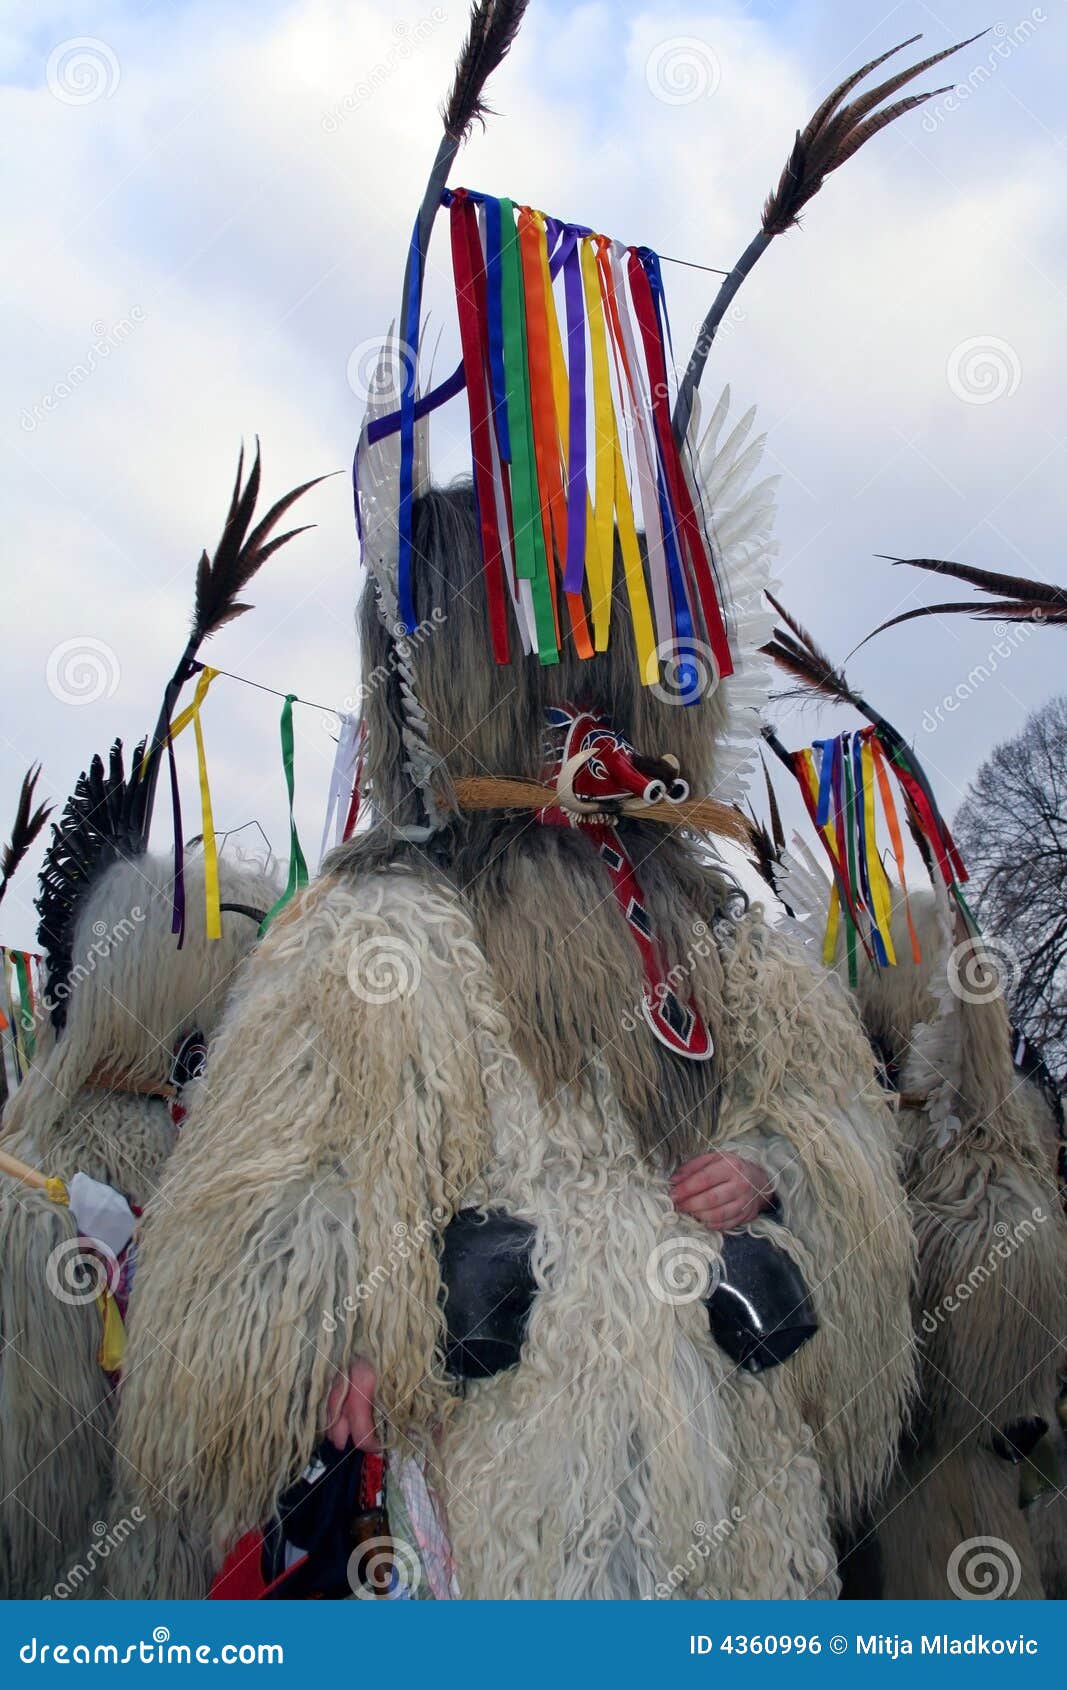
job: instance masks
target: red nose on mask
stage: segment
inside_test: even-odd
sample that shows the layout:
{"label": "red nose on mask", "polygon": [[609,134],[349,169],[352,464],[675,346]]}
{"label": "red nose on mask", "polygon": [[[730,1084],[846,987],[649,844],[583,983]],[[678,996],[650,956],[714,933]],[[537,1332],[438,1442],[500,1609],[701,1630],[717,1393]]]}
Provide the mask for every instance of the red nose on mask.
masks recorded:
{"label": "red nose on mask", "polygon": [[599,716],[566,707],[548,711],[549,727],[564,732],[562,748],[554,753],[559,766],[553,770],[561,803],[565,808],[582,813],[616,807],[626,800],[637,800],[647,805],[685,800],[690,788],[679,776],[676,758],[649,758],[638,754],[625,737]]}

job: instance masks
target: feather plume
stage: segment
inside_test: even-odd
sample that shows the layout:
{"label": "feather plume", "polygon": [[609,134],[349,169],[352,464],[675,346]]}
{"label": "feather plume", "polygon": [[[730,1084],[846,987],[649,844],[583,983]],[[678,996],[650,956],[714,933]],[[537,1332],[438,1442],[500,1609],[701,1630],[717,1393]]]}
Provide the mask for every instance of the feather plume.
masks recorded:
{"label": "feather plume", "polygon": [[44,804],[32,809],[35,788],[40,774],[40,764],[28,769],[22,781],[16,814],[8,841],[0,857],[0,901],[3,897],[9,883],[52,812],[52,807]]}
{"label": "feather plume", "polygon": [[144,742],[136,749],[128,778],[125,772],[122,743],[117,739],[111,748],[106,768],[101,756],[94,756],[87,771],[81,774],[57,824],[52,825],[52,836],[42,868],[36,905],[40,918],[38,937],[46,958],[46,995],[53,1000],[52,1019],[57,1031],[63,1030],[67,999],[55,995],[54,988],[69,977],[72,968],[74,935],[78,911],[87,892],[113,863],[131,858],[143,852],[149,787],[141,776]]}
{"label": "feather plume", "polygon": [[223,530],[212,558],[204,550],[197,565],[193,621],[185,649],[165,689],[159,717],[148,748],[142,783],[144,791],[140,807],[143,825],[141,849],[146,849],[159,770],[173,712],[181,690],[195,672],[197,652],[204,640],[252,607],[238,597],[270,556],[311,525],[304,525],[273,536],[274,528],[294,502],[326,477],[317,477],[297,487],[276,502],[250,533],[261,480],[261,454],[257,437],[255,459],[244,485],[244,450],[242,446],[233,491]]}
{"label": "feather plume", "polygon": [[760,759],[764,775],[771,826],[771,835],[777,856],[780,858],[785,849],[785,838],[783,824],[776,794],[766,762],[761,753]]}
{"label": "feather plume", "polygon": [[796,139],[777,185],[764,203],[760,228],[723,282],[702,324],[679,388],[671,421],[677,441],[686,439],[697,391],[717,330],[739,288],[774,238],[797,224],[801,210],[818,192],[827,177],[887,125],[946,89],[942,88],[906,97],[875,110],[908,82],[979,38],[977,34],[898,72],[847,105],[841,102],[870,72],[921,37],[917,34],[864,65],[838,85],[825,99]]}
{"label": "feather plume", "polygon": [[800,681],[804,691],[812,691],[837,702],[848,703],[866,715],[868,709],[849,684],[843,672],[835,666],[809,633],[769,591],[767,598],[786,626],[776,631],[771,641],[761,648],[777,665]]}
{"label": "feather plume", "polygon": [[477,0],[472,7],[468,34],[457,63],[452,85],[441,114],[446,135],[457,144],[465,140],[476,122],[484,124],[485,118],[493,113],[484,100],[484,90],[489,77],[507,55],[521,26],[528,0]]}
{"label": "feather plume", "polygon": [[841,104],[854,87],[881,64],[921,38],[917,34],[862,66],[834,89],[796,138],[776,189],[766,198],[761,225],[765,234],[775,236],[798,223],[800,212],[822,186],[826,178],[880,130],[948,88],[940,88],[908,96],[878,110],[874,109],[910,81],[977,39],[977,35],[934,54],[892,76],[851,103]]}
{"label": "feather plume", "polygon": [[1067,610],[1067,590],[1053,584],[1032,580],[1026,577],[991,571],[963,564],[931,558],[900,558],[886,554],[875,554],[897,565],[904,565],[946,575],[973,585],[990,594],[1006,599],[1011,598],[1045,604],[1055,603],[1062,609]]}
{"label": "feather plume", "polygon": [[1018,575],[995,572],[968,565],[932,558],[900,558],[886,554],[876,554],[897,566],[903,564],[965,582],[990,595],[999,595],[991,600],[951,601],[913,608],[888,619],[867,635],[861,645],[888,629],[916,619],[944,614],[968,614],[979,619],[1057,624],[1067,623],[1067,589]]}
{"label": "feather plume", "polygon": [[772,836],[766,825],[760,822],[752,809],[746,817],[738,808],[737,814],[741,816],[748,830],[748,861],[776,896],[778,891],[776,874],[780,859]]}
{"label": "feather plume", "polygon": [[198,644],[252,607],[238,598],[264,562],[279,548],[312,525],[303,525],[270,539],[275,527],[294,502],[324,477],[318,477],[294,489],[277,502],[250,534],[249,530],[259,492],[261,476],[260,446],[257,438],[255,458],[246,483],[242,489],[244,451],[242,446],[233,493],[222,534],[212,558],[204,550],[197,566],[192,639]]}

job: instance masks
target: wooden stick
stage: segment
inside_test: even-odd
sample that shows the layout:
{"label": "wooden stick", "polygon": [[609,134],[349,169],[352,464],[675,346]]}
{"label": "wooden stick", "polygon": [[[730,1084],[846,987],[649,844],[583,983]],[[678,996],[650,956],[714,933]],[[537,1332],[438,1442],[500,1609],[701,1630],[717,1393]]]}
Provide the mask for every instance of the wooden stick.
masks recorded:
{"label": "wooden stick", "polygon": [[8,1175],[33,1188],[49,1191],[53,1184],[50,1177],[14,1156],[0,1150],[0,1172]]}
{"label": "wooden stick", "polygon": [[[678,803],[662,802],[646,806],[638,800],[625,800],[620,807],[625,817],[645,819],[728,838],[746,845],[750,836],[750,824],[740,812],[713,799],[687,800]],[[475,811],[502,809],[526,809],[537,811],[560,803],[555,788],[517,779],[492,777],[469,777],[455,780],[454,790],[462,808]]]}

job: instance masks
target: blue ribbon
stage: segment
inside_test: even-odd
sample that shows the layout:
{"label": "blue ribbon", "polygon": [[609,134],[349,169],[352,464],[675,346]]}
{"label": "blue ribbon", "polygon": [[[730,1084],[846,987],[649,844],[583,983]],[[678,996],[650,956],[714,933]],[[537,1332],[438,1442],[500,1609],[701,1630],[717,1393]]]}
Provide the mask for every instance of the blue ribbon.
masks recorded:
{"label": "blue ribbon", "polygon": [[828,825],[831,788],[831,778],[833,769],[835,740],[814,740],[813,748],[819,749],[821,754],[820,769],[820,780],[816,816],[817,825],[822,826]]}
{"label": "blue ribbon", "polygon": [[[416,370],[422,285],[422,256],[419,240],[419,225],[416,219],[409,251],[409,290],[405,304],[401,355],[402,379],[400,414],[401,453],[399,487],[398,612],[407,633],[412,633],[416,625],[411,585],[412,541],[412,509],[414,474],[414,445],[416,390]],[[409,353],[413,362],[410,372],[405,368],[404,353]]]}
{"label": "blue ribbon", "polygon": [[486,223],[486,274],[489,357],[493,413],[500,455],[503,461],[511,462],[510,438],[507,411],[502,312],[502,269],[501,256],[502,236],[501,207],[499,199],[488,196],[484,199]]}

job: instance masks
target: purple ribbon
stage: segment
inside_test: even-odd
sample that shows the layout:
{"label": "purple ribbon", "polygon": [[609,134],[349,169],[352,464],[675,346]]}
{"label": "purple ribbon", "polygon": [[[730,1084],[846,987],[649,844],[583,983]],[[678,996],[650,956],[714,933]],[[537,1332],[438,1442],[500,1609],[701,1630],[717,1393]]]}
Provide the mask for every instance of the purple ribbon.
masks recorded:
{"label": "purple ribbon", "polygon": [[580,593],[584,581],[588,496],[587,434],[587,385],[584,298],[577,229],[566,230],[560,249],[560,260],[563,272],[567,327],[569,382],[569,440],[567,498],[568,528],[567,553],[564,575],[564,590],[569,593]]}

